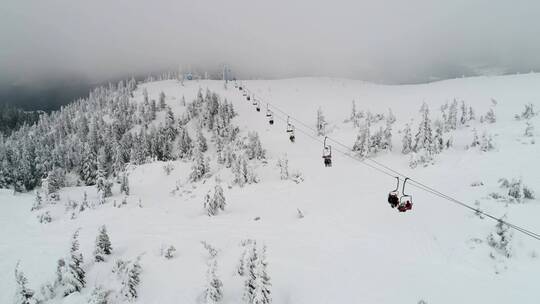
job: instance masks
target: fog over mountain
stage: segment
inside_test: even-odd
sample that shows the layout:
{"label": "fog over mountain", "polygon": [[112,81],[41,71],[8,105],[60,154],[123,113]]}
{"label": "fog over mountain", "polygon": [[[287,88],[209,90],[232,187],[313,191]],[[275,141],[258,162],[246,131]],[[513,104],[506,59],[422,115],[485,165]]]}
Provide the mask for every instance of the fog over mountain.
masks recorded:
{"label": "fog over mountain", "polygon": [[539,1],[526,0],[517,2],[473,0],[441,1],[414,0],[408,1],[310,1],[306,0],[276,1],[233,0],[229,1],[145,1],[139,0],[97,1],[26,1],[6,0],[0,13],[0,86],[3,99],[13,95],[14,89],[57,86],[61,89],[64,82],[80,81],[85,86],[128,75],[138,75],[180,66],[213,69],[227,62],[238,78],[275,78],[305,76],[329,76],[354,78],[387,83],[410,83],[486,73],[526,72],[540,68],[540,22],[537,17],[540,7]]}

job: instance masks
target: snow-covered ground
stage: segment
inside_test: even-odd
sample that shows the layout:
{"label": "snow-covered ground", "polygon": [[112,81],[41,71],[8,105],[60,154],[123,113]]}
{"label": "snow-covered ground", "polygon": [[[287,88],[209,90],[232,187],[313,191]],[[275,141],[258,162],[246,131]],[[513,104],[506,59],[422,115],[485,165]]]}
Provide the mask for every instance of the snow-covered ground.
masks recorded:
{"label": "snow-covered ground", "polygon": [[[131,194],[126,207],[114,208],[112,202],[123,200],[116,185],[108,204],[82,213],[74,220],[65,212],[63,203],[69,199],[81,200],[86,190],[90,201],[97,201],[96,187],[63,188],[60,193],[62,201],[49,207],[53,221],[42,225],[30,210],[34,200],[34,193],[12,195],[12,191],[0,190],[0,303],[10,303],[15,289],[13,270],[18,259],[33,289],[39,289],[40,284],[54,279],[57,259],[67,255],[72,234],[80,226],[80,240],[88,277],[88,288],[65,299],[62,303],[85,303],[92,286],[114,280],[110,272],[115,258],[132,259],[140,255],[143,270],[138,303],[196,303],[204,287],[208,255],[200,242],[204,240],[218,249],[218,274],[224,285],[224,303],[241,303],[244,279],[234,272],[242,252],[241,241],[250,238],[266,244],[273,303],[416,303],[422,299],[428,303],[539,303],[536,278],[540,272],[540,242],[515,232],[511,241],[512,257],[490,256],[493,250],[486,242],[487,235],[495,231],[496,222],[478,217],[471,211],[414,188],[408,188],[414,199],[413,211],[401,214],[387,205],[386,198],[396,181],[338,153],[334,153],[334,167],[324,168],[321,157],[321,144],[297,131],[295,144],[290,143],[281,119],[270,127],[264,115],[265,104],[259,114],[231,84],[226,90],[222,81],[186,81],[184,86],[172,80],[144,84],[136,91],[135,98],[142,99],[142,88],[146,87],[151,98],[157,99],[160,92],[165,91],[167,104],[178,114],[185,110],[179,103],[183,95],[188,102],[194,99],[199,88],[208,88],[233,103],[238,114],[234,121],[243,132],[258,131],[269,162],[256,168],[261,182],[243,187],[225,187],[226,211],[210,218],[203,211],[203,197],[215,184],[216,175],[227,185],[230,177],[226,170],[213,166],[214,176],[203,182],[186,184],[190,163],[176,161],[170,175],[165,174],[162,161],[133,168],[130,177]],[[504,192],[498,185],[498,178],[520,178],[540,196],[539,131],[535,133],[536,145],[524,136],[525,122],[515,120],[514,115],[522,112],[525,104],[532,103],[540,110],[540,74],[466,78],[418,85],[387,86],[346,79],[314,78],[244,81],[251,92],[314,127],[317,109],[321,107],[329,123],[328,135],[352,146],[357,134],[351,123],[344,123],[351,111],[351,101],[355,99],[358,110],[385,113],[391,108],[397,119],[393,134],[394,151],[376,156],[378,161],[472,205],[478,199],[480,209],[534,231],[540,231],[540,200],[528,200],[521,204],[508,204],[487,198],[490,192]],[[454,146],[436,157],[435,165],[409,169],[409,156],[401,155],[401,128],[412,119],[415,133],[420,116],[418,110],[424,101],[430,106],[432,121],[440,115],[439,106],[456,98],[475,108],[477,120],[453,132]],[[94,263],[91,258],[98,227],[106,223],[114,250],[107,263]],[[465,148],[472,140],[473,127],[481,134],[485,130],[494,135],[497,150],[488,152]],[[303,182],[282,181],[275,162],[286,153],[291,171],[299,170],[304,178]],[[498,122],[482,125],[477,119],[493,106]],[[176,258],[168,260],[160,256],[160,247],[173,244],[177,250]],[[540,129],[540,117],[529,120]],[[297,218],[297,208],[304,212],[305,218]],[[483,186],[471,187],[478,180]],[[172,193],[178,184],[181,190]]]}

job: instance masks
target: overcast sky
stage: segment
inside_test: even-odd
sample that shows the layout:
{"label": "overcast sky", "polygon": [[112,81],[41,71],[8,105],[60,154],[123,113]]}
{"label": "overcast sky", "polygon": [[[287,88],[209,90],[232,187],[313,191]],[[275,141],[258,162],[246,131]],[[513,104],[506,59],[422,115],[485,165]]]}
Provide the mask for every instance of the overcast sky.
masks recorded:
{"label": "overcast sky", "polygon": [[210,67],[228,63],[238,76],[268,78],[316,75],[340,76],[391,83],[428,80],[432,77],[450,77],[482,71],[527,71],[540,68],[540,0],[446,0],[395,0],[320,1],[316,0],[173,0],[152,1],[134,0],[2,0],[0,15],[0,81],[28,82],[77,76],[96,80],[134,73],[144,73],[178,65]]}

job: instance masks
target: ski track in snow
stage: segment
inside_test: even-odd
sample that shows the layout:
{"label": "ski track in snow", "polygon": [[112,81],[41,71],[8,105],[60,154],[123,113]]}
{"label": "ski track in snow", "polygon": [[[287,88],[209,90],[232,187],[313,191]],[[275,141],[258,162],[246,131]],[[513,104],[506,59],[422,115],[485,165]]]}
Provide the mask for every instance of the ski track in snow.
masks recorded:
{"label": "ski track in snow", "polygon": [[[13,270],[18,259],[32,289],[39,290],[39,285],[54,278],[57,258],[67,256],[71,234],[81,226],[80,241],[88,276],[86,289],[65,299],[61,303],[85,303],[92,286],[114,280],[110,270],[115,258],[131,259],[141,254],[143,271],[138,303],[194,303],[204,288],[207,254],[200,242],[205,241],[219,249],[218,274],[224,285],[224,303],[239,303],[243,290],[243,279],[234,273],[242,251],[240,241],[250,238],[266,244],[274,303],[417,303],[421,298],[430,303],[538,303],[536,278],[540,272],[540,259],[531,257],[532,252],[540,253],[540,243],[514,231],[512,243],[514,256],[504,262],[507,269],[495,275],[496,262],[488,256],[491,250],[484,240],[497,224],[489,219],[481,220],[468,210],[412,187],[407,190],[415,197],[413,210],[402,215],[387,205],[386,194],[396,186],[394,180],[335,152],[333,168],[322,167],[321,145],[297,131],[295,144],[289,142],[284,123],[279,119],[270,127],[264,115],[265,104],[259,114],[231,84],[226,90],[221,81],[186,81],[183,87],[176,81],[169,80],[143,84],[133,97],[142,100],[142,87],[146,87],[151,99],[157,99],[160,90],[166,93],[167,103],[177,115],[185,109],[179,103],[183,95],[190,102],[200,88],[208,88],[233,103],[238,114],[234,121],[244,132],[257,131],[268,154],[268,163],[257,168],[261,183],[224,189],[227,202],[226,211],[210,218],[202,211],[203,196],[214,184],[213,177],[202,183],[183,186],[175,195],[171,194],[178,181],[186,181],[191,164],[178,161],[172,162],[176,168],[167,177],[160,161],[139,166],[130,175],[131,194],[126,207],[113,208],[112,201],[122,202],[117,184],[109,204],[82,213],[73,221],[63,212],[66,199],[82,200],[83,191],[87,191],[90,201],[98,199],[94,187],[65,188],[60,191],[62,201],[50,208],[54,222],[41,225],[30,211],[34,193],[12,195],[12,191],[0,190],[0,258],[0,303],[11,303],[15,286]],[[418,85],[387,86],[345,79],[313,78],[243,81],[244,85],[257,96],[274,104],[297,118],[314,126],[317,108],[321,106],[333,132],[329,135],[352,146],[357,132],[350,123],[342,123],[349,115],[353,98],[358,109],[385,114],[390,107],[398,120],[393,129],[393,152],[377,156],[377,160],[470,204],[479,199],[481,209],[499,216],[507,214],[508,221],[540,233],[540,200],[508,205],[485,198],[489,192],[498,191],[497,179],[520,177],[540,195],[540,144],[523,144],[524,121],[514,121],[514,114],[521,113],[525,103],[533,103],[540,110],[540,74],[466,78]],[[413,118],[412,132],[416,132],[421,102],[429,103],[432,121],[440,115],[439,106],[454,98],[473,106],[477,117],[486,113],[494,97],[497,124],[472,123],[471,127],[458,129],[454,134],[454,147],[436,156],[436,164],[425,168],[409,169],[407,156],[401,155],[401,128]],[[106,263],[96,264],[90,259],[98,227],[106,223],[114,251]],[[494,133],[497,150],[484,153],[463,148],[472,141],[472,127]],[[305,182],[280,181],[275,161],[285,153],[289,159],[289,171],[297,169],[303,174]],[[170,261],[158,256],[162,245],[176,246],[177,256]],[[229,176],[226,169],[217,173],[226,182]],[[537,115],[531,122],[540,130],[540,119]],[[297,207],[306,215],[303,219],[296,218]],[[472,181],[484,182],[482,187],[470,187]],[[482,239],[482,244],[471,244],[471,238]],[[143,207],[136,206],[140,197]]]}

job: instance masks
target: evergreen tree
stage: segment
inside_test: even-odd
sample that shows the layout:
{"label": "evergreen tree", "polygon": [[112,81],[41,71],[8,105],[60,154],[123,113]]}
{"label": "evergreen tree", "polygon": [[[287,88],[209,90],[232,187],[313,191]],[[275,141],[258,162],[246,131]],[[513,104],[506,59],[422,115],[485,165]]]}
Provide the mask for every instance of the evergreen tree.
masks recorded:
{"label": "evergreen tree", "polygon": [[209,304],[213,304],[217,303],[221,301],[223,297],[223,293],[222,288],[223,284],[216,274],[217,266],[217,261],[213,258],[208,264],[208,268],[206,276],[207,282],[204,292],[203,297],[204,295],[204,302],[202,303]]}
{"label": "evergreen tree", "polygon": [[31,206],[31,211],[38,210],[42,208],[43,207],[42,198],[42,197],[39,191],[36,191],[36,195],[34,203],[32,207]]}
{"label": "evergreen tree", "polygon": [[356,141],[353,146],[352,150],[358,153],[357,154],[357,155],[363,158],[369,156],[371,144],[370,128],[370,124],[368,120],[366,120],[366,123],[360,128]]}
{"label": "evergreen tree", "polygon": [[470,106],[468,112],[468,116],[469,120],[475,120],[476,118],[475,119],[475,114],[473,109],[472,106]]}
{"label": "evergreen tree", "polygon": [[325,132],[327,122],[326,121],[323,113],[321,108],[319,107],[317,111],[317,121],[316,126],[317,134],[318,136],[322,136],[326,135],[326,130]]}
{"label": "evergreen tree", "polygon": [[97,172],[97,158],[94,152],[90,149],[88,145],[83,148],[84,152],[80,173],[81,180],[83,181],[85,185],[90,186],[96,184]]}
{"label": "evergreen tree", "polygon": [[534,135],[534,125],[529,121],[527,121],[526,124],[525,133],[524,131],[524,136],[529,137],[533,137]]}
{"label": "evergreen tree", "polygon": [[112,252],[112,247],[105,225],[104,225],[100,227],[95,243],[94,257],[96,262],[101,262],[105,261],[105,255],[110,255]]}
{"label": "evergreen tree", "polygon": [[411,151],[412,153],[412,136],[411,131],[410,124],[407,123],[404,130],[403,129],[402,148],[402,154],[409,154]]}
{"label": "evergreen tree", "polygon": [[179,135],[178,148],[179,158],[183,159],[187,159],[191,157],[192,155],[193,146],[192,141],[186,129],[182,127],[179,130]]}
{"label": "evergreen tree", "polygon": [[194,160],[192,166],[192,170],[190,176],[190,180],[194,182],[194,181],[198,181],[205,177],[208,173],[209,173],[210,169],[208,162],[205,158],[203,153],[202,153],[197,145],[194,150]]}
{"label": "evergreen tree", "polygon": [[278,159],[278,163],[277,164],[280,169],[280,178],[281,180],[285,180],[289,179],[288,160],[286,155],[285,154],[282,158]]}
{"label": "evergreen tree", "polygon": [[445,146],[444,144],[443,133],[443,127],[442,123],[438,120],[434,122],[435,130],[433,140],[433,152],[435,153],[439,153],[443,151]]}
{"label": "evergreen tree", "polygon": [[122,284],[122,293],[126,300],[133,301],[137,299],[138,295],[137,289],[140,282],[140,275],[142,271],[142,268],[140,264],[140,257],[136,257],[138,258],[131,264],[127,270],[127,275]]}
{"label": "evergreen tree", "polygon": [[246,148],[246,152],[248,157],[248,159],[264,159],[265,157],[265,150],[263,149],[257,132],[249,132],[248,135],[248,143]]}
{"label": "evergreen tree", "polygon": [[197,141],[196,145],[197,145],[199,150],[203,153],[207,151],[208,149],[206,138],[205,138],[201,128],[198,128],[197,131]]}
{"label": "evergreen tree", "polygon": [[161,110],[165,109],[166,105],[165,100],[166,97],[164,92],[162,90],[159,95],[159,107]]}
{"label": "evergreen tree", "polygon": [[[392,143],[392,121],[391,119],[387,119],[386,124],[386,126],[383,132],[383,139],[381,148],[384,150],[392,151],[393,146]],[[391,110],[389,114],[390,116],[391,112]],[[392,120],[395,121],[395,118]]]}
{"label": "evergreen tree", "polygon": [[457,128],[457,115],[458,108],[457,110],[458,105],[457,101],[454,99],[450,106],[449,111],[447,125],[450,131],[451,130],[456,130]]}
{"label": "evergreen tree", "polygon": [[65,285],[64,296],[67,296],[75,292],[80,292],[84,288],[86,283],[85,278],[86,274],[82,267],[83,261],[83,256],[79,249],[79,243],[78,238],[79,234],[79,230],[77,230],[72,237],[72,241],[70,251],[70,257],[69,261],[67,265],[67,271],[62,281]]}
{"label": "evergreen tree", "polygon": [[496,122],[496,118],[495,113],[493,109],[494,108],[490,108],[486,114],[484,120],[485,121],[488,123],[494,123]]}
{"label": "evergreen tree", "polygon": [[88,304],[108,304],[109,302],[109,298],[112,292],[111,290],[107,290],[102,286],[100,285],[93,287],[90,297],[88,301]]}
{"label": "evergreen tree", "polygon": [[471,144],[471,147],[475,147],[480,146],[480,142],[476,128],[474,128],[472,132],[473,132],[473,140]]}
{"label": "evergreen tree", "polygon": [[427,104],[423,102],[420,112],[422,116],[421,121],[419,125],[418,131],[415,137],[414,151],[417,152],[423,149],[428,150],[426,151],[432,152],[431,150],[433,146],[433,138],[431,126],[431,121],[429,117],[429,108]]}
{"label": "evergreen tree", "polygon": [[129,179],[127,173],[124,172],[122,175],[120,187],[120,192],[123,194],[128,195],[130,194]]}
{"label": "evergreen tree", "polygon": [[470,120],[468,116],[468,110],[466,106],[464,101],[462,101],[461,106],[461,116],[460,121],[461,125],[464,125]]}
{"label": "evergreen tree", "polygon": [[19,263],[16,264],[15,270],[16,290],[14,304],[32,304],[36,303],[34,297],[35,292],[27,286],[28,281],[23,272],[19,268]]}

